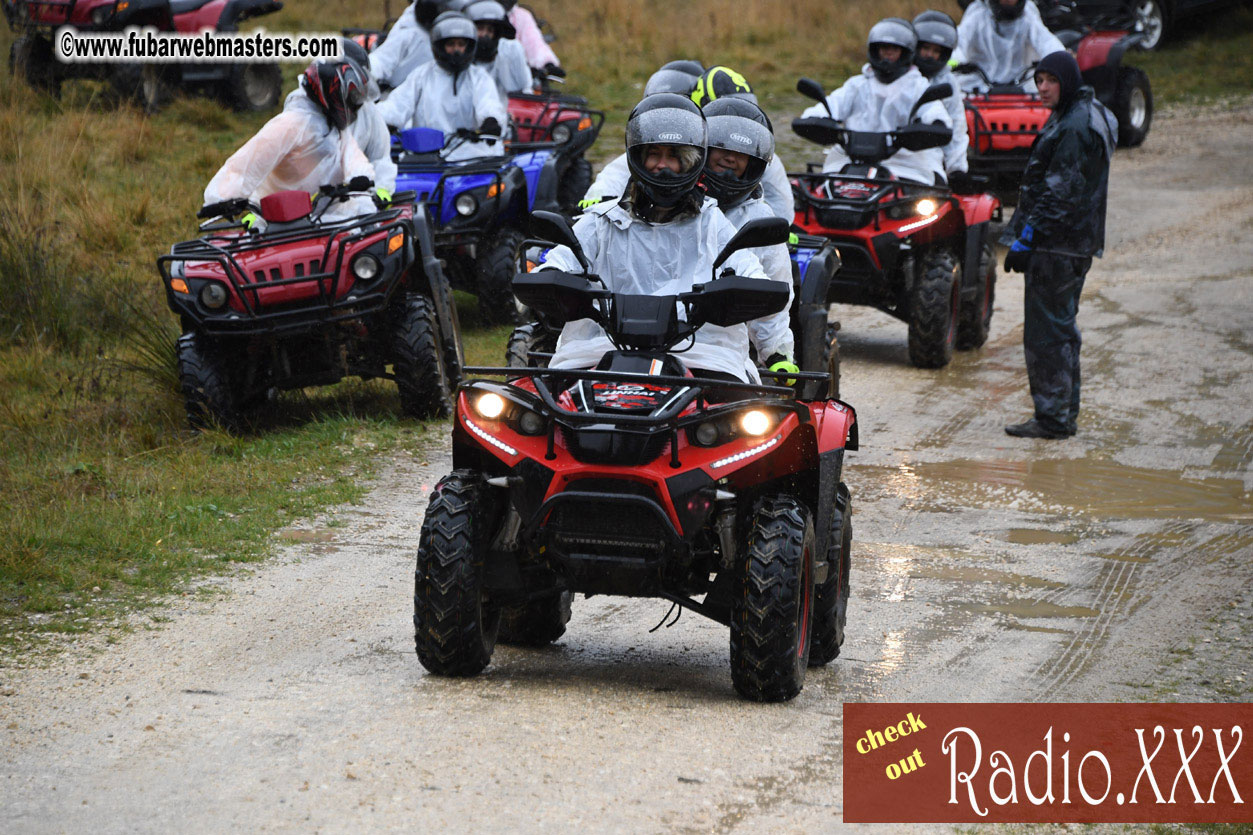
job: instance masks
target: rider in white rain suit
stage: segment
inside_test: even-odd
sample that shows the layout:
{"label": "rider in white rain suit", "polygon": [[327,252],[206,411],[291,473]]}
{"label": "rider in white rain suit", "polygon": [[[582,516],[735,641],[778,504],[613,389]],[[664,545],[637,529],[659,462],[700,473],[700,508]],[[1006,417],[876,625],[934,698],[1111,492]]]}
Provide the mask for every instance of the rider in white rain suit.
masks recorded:
{"label": "rider in white rain suit", "polygon": [[[627,144],[632,180],[623,199],[601,202],[586,213],[573,227],[593,272],[599,276],[613,292],[658,295],[680,294],[712,279],[712,263],[736,229],[697,187],[705,159],[706,125],[700,110],[687,98],[674,94],[658,94],[645,98],[633,111],[627,125]],[[761,381],[749,357],[749,328],[743,324],[725,328],[707,324],[698,330],[691,348],[679,355],[688,369],[714,372],[752,383]],[[549,367],[574,368],[594,366],[613,345],[598,324],[586,319],[565,324]],[[756,255],[740,250],[724,264],[740,276],[767,278]],[[568,247],[552,249],[542,267],[578,272],[582,269]],[[783,342],[782,334],[774,334],[773,343]]]}

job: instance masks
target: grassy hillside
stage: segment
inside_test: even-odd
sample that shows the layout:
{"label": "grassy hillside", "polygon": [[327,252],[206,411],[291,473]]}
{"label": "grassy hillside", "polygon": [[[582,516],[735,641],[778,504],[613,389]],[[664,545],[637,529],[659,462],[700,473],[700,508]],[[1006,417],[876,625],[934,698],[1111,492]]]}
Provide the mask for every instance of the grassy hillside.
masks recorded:
{"label": "grassy hillside", "polygon": [[[447,429],[399,420],[393,386],[355,383],[284,396],[259,434],[245,438],[187,434],[173,380],[171,341],[176,334],[152,264],[173,242],[192,236],[203,187],[229,153],[259,128],[270,115],[237,115],[204,98],[180,99],[152,119],[117,101],[102,83],[68,82],[60,101],[41,95],[10,79],[0,86],[0,446],[0,583],[0,635],[84,628],[95,614],[128,606],[229,561],[263,555],[269,531],[298,515],[356,497],[378,449],[420,448],[427,436]],[[626,114],[653,68],[677,57],[734,65],[751,79],[771,113],[796,113],[804,104],[793,88],[798,75],[810,75],[832,85],[861,66],[867,26],[889,13],[910,16],[925,6],[902,0],[748,0],[735,4],[712,0],[605,0],[580,4],[533,0],[538,15],[551,18],[573,90],[610,114],[594,160],[618,154]],[[1158,89],[1171,97],[1253,87],[1251,18],[1248,6],[1226,13],[1159,55],[1143,56]],[[322,31],[381,24],[387,13],[383,2],[289,0],[283,12],[261,20],[270,31]],[[472,362],[498,362],[506,331],[477,329],[469,308],[464,317]],[[945,0],[937,6],[958,15],[957,3]],[[12,35],[0,34],[0,49],[8,50]],[[285,67],[290,82],[301,68]]]}

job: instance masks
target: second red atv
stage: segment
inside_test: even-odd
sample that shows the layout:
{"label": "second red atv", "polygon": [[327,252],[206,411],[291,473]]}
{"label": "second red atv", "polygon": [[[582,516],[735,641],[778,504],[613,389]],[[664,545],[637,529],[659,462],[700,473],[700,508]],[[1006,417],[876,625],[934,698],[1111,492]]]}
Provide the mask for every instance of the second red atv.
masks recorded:
{"label": "second red atv", "polygon": [[[873,306],[907,323],[909,359],[917,367],[938,368],[949,363],[954,349],[978,348],[986,341],[992,318],[996,271],[991,224],[1000,220],[1000,202],[990,194],[956,194],[944,186],[926,185],[890,176],[882,167],[899,148],[918,150],[945,145],[950,139],[949,129],[919,124],[891,133],[850,131],[828,116],[796,119],[792,128],[802,137],[824,146],[841,145],[852,161],[839,172],[809,171],[791,174],[796,202],[795,225],[806,233],[830,239],[839,251],[840,268],[829,284],[827,302]],[[797,90],[810,97],[825,103],[822,87],[812,79],[800,79]],[[944,84],[928,88],[915,107],[951,95],[951,86]]]}
{"label": "second red atv", "polygon": [[265,221],[264,232],[228,220],[206,223],[201,238],[177,244],[157,261],[171,310],[179,317],[183,332],[177,343],[178,371],[189,423],[194,430],[216,425],[232,430],[242,428],[270,390],[332,384],[349,375],[395,380],[404,413],[419,418],[447,416],[463,362],[460,336],[450,288],[434,252],[428,216],[413,192],[398,192],[387,205],[376,199],[376,213],[336,220],[324,219],[336,202],[356,195],[373,195],[372,182],[362,177],[344,186],[326,187],[312,200],[306,191],[284,191],[265,197],[257,208],[240,199],[203,207],[199,216],[230,218],[251,210]]}
{"label": "second red atv", "polygon": [[[737,693],[757,701],[786,701],[801,691],[807,667],[828,663],[840,653],[847,607],[851,530],[850,495],[841,480],[844,450],[858,448],[853,408],[836,400],[799,401],[791,388],[697,378],[672,351],[706,323],[729,327],[783,309],[788,288],[770,280],[722,276],[677,297],[610,294],[593,275],[540,271],[517,276],[513,286],[520,300],[558,323],[587,317],[601,323],[616,346],[593,370],[477,368],[466,372],[510,376],[509,382],[470,381],[458,394],[453,437],[453,472],[437,484],[422,524],[415,576],[414,620],[417,657],[428,670],[441,675],[473,676],[489,665],[497,639],[529,644],[545,644],[565,633],[572,593],[661,598],[730,627],[731,678]],[[720,266],[733,250],[784,241],[788,225],[778,218],[746,223],[715,262]],[[536,212],[541,235],[572,248],[586,267],[575,233],[558,214]]]}
{"label": "second red atv", "polygon": [[236,32],[241,22],[281,10],[280,0],[46,0],[1,0],[8,23],[17,36],[10,49],[9,63],[12,75],[21,77],[31,86],[59,96],[62,82],[74,78],[95,78],[110,81],[121,97],[133,99],[151,113],[165,104],[174,88],[194,89],[216,94],[238,110],[265,111],[279,106],[282,78],[278,63],[61,63],[54,54],[53,36],[60,27],[68,25],[83,33],[120,33],[131,27],[151,27],[163,33]]}

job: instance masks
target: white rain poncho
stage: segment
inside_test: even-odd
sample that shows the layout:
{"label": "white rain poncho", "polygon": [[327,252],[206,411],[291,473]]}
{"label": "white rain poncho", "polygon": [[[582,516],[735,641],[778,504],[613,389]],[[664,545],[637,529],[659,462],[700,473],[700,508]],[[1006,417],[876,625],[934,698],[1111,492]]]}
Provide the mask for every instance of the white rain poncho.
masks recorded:
{"label": "white rain poncho", "polygon": [[[911,66],[905,74],[888,84],[879,81],[867,63],[861,74],[853,77],[826,98],[833,118],[842,121],[848,130],[887,133],[904,127],[910,122],[909,114],[914,105],[930,84],[917,68]],[[944,156],[942,147],[919,151],[899,150],[883,162],[883,166],[899,178],[912,180],[930,185],[936,183],[936,175],[944,175]],[[942,102],[930,102],[920,109],[913,119],[929,124],[938,123],[951,128],[951,119]],[[823,172],[835,173],[850,161],[843,148],[837,145],[829,148],[823,166]],[[814,104],[802,113],[803,117],[827,116],[827,109],[821,104]]]}
{"label": "white rain poncho", "polygon": [[[321,110],[302,92],[300,96],[289,96],[282,112],[268,121],[257,134],[229,157],[204,190],[205,205],[231,199],[247,198],[257,203],[267,195],[286,190],[317,191],[321,186],[342,184],[357,176],[375,177],[374,169],[359,147],[350,130],[342,132],[330,126]],[[339,220],[376,211],[372,199],[364,194],[336,204],[322,216],[327,220]]]}
{"label": "white rain poncho", "polygon": [[[376,105],[368,100],[360,108],[355,119],[349,126],[349,131],[357,142],[358,146],[369,161],[375,172],[373,178],[376,186],[392,191],[395,189],[397,167],[391,156],[391,141],[387,126]],[[307,98],[307,94],[299,86],[289,94],[285,102],[289,103],[296,98]]]}
{"label": "white rain poncho", "polygon": [[383,42],[370,54],[371,72],[381,85],[391,88],[399,87],[416,68],[434,60],[428,31],[418,24],[410,5],[400,16]]}
{"label": "white rain poncho", "polygon": [[[757,351],[758,358],[762,364],[774,354],[780,354],[790,359],[794,358],[794,338],[790,328],[789,311],[792,299],[792,265],[786,244],[778,244],[747,250],[758,258],[766,274],[770,279],[784,283],[789,289],[789,305],[779,312],[747,323],[750,338]],[[752,219],[778,217],[765,199],[760,197],[749,197],[722,212],[737,230]]]}
{"label": "white rain poncho", "polygon": [[[1012,83],[1033,64],[1045,55],[1065,49],[1062,43],[1045,25],[1033,0],[1026,0],[1022,14],[1014,20],[997,21],[988,5],[982,0],[977,0],[966,8],[958,28],[958,45],[953,55],[954,63],[976,63],[993,83]],[[976,74],[962,74],[959,79],[965,91],[986,92],[987,84]],[[1022,84],[1028,92],[1035,92],[1034,78],[1028,78]]]}
{"label": "white rain poncho", "polygon": [[531,92],[533,88],[533,77],[522,46],[512,39],[501,38],[498,43],[496,57],[490,62],[476,64],[489,73],[496,85],[503,104],[507,107],[508,94],[512,92]]}
{"label": "white rain poncho", "polygon": [[[610,291],[632,294],[669,295],[690,291],[695,284],[712,281],[712,263],[736,231],[711,198],[706,200],[698,214],[665,224],[649,224],[634,217],[614,199],[591,207],[573,227],[594,274],[599,275]],[[761,382],[755,367],[749,361],[749,330],[744,324],[725,328],[707,324],[698,330],[691,348],[676,354],[687,368],[720,371],[749,382]],[[605,353],[615,349],[602,328],[588,318],[565,324],[549,367],[558,368],[594,367]],[[755,254],[739,250],[724,264],[740,276],[767,278]],[[552,248],[542,266],[577,273],[582,269],[569,247]]]}
{"label": "white rain poncho", "polygon": [[[401,130],[413,127],[433,128],[443,131],[448,141],[458,129],[477,130],[488,117],[495,119],[503,131],[508,123],[507,111],[490,76],[479,66],[471,65],[455,77],[433,60],[421,66],[378,107],[386,124]],[[483,141],[460,143],[444,156],[447,160],[456,161],[479,157],[504,155],[503,141]]]}
{"label": "white rain poncho", "polygon": [[957,172],[966,172],[968,168],[967,152],[969,141],[962,86],[948,67],[944,68],[928,81],[932,85],[948,83],[953,87],[953,94],[942,101],[952,121],[952,139],[943,149],[944,163],[946,174]]}
{"label": "white rain poncho", "polygon": [[[794,217],[794,198],[784,165],[775,154],[766,169],[761,182],[764,197],[774,214],[791,222]],[[599,173],[585,195],[585,199],[607,199],[621,196],[626,188],[630,178],[627,157],[624,153],[607,164]]]}

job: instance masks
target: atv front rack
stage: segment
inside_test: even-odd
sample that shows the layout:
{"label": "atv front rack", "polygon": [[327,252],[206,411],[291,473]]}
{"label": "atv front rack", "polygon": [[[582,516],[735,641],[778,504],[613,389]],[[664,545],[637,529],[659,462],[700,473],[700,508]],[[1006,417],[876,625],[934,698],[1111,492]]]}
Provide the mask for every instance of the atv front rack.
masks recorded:
{"label": "atv front rack", "polygon": [[[310,312],[321,311],[320,321],[329,322],[351,319],[381,310],[387,305],[389,294],[374,292],[343,299],[337,298],[346,250],[354,243],[380,235],[385,240],[398,233],[404,236],[403,246],[413,246],[413,230],[410,222],[402,218],[397,208],[320,227],[311,223],[254,237],[247,235],[231,239],[215,236],[175,244],[170,253],[158,257],[157,265],[172,306],[192,307],[200,324],[210,331],[242,335],[265,333],[289,327],[305,327]],[[205,276],[206,280],[228,281],[244,308],[243,314],[228,305],[219,311],[205,312],[194,295],[185,301],[178,299],[171,286],[172,279],[185,279],[187,263],[216,263],[223,276]],[[249,274],[236,258],[244,254],[324,236],[328,236],[321,258],[292,265],[292,275],[267,275],[259,270]],[[262,310],[260,291],[287,285],[317,283],[318,297],[270,311]],[[328,269],[334,250],[333,266]]]}

